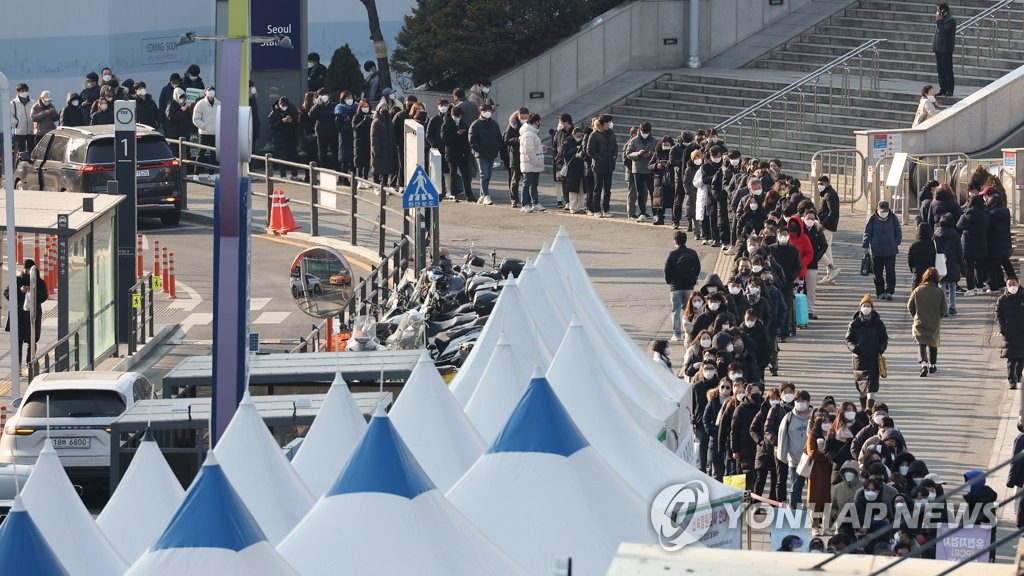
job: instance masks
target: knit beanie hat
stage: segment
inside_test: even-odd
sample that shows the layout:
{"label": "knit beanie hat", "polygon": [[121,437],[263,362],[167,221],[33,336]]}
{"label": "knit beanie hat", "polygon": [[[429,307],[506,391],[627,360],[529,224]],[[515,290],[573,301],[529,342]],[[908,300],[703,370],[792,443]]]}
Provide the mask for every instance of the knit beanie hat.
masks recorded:
{"label": "knit beanie hat", "polygon": [[861,300],[860,301],[859,305],[861,306],[865,305],[874,306],[873,301],[869,294],[865,294]]}

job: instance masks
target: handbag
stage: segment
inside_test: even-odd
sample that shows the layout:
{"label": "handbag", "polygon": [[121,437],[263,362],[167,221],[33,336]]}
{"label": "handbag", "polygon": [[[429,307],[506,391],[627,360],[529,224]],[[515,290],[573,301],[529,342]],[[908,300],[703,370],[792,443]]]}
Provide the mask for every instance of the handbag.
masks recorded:
{"label": "handbag", "polygon": [[879,376],[882,378],[887,378],[888,373],[887,368],[887,360],[883,354],[878,354],[878,366]]}
{"label": "handbag", "polygon": [[800,460],[796,468],[797,474],[804,478],[809,478],[812,471],[814,462],[806,452],[801,455]]}
{"label": "handbag", "polygon": [[568,162],[565,162],[561,168],[558,173],[559,178],[563,180],[566,178],[568,172],[569,164]]}
{"label": "handbag", "polygon": [[871,276],[873,268],[872,258],[870,254],[865,254],[863,258],[861,263],[860,274],[863,276]]}
{"label": "handbag", "polygon": [[934,266],[940,277],[944,277],[948,274],[947,260],[946,255],[940,252],[939,251],[937,246],[933,240],[933,245],[935,245],[936,249],[935,266]]}

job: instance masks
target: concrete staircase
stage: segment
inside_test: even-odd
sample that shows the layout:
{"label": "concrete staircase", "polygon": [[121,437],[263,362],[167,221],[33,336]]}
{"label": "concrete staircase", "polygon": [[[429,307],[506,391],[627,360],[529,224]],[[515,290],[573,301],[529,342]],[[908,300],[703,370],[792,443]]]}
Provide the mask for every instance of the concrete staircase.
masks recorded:
{"label": "concrete staircase", "polygon": [[[767,110],[758,114],[760,125],[757,154],[763,158],[780,158],[793,174],[805,172],[814,151],[854,147],[854,130],[910,127],[923,84],[937,84],[931,41],[934,29],[933,17],[935,4],[932,0],[862,0],[800,34],[739,69],[716,69],[680,70],[663,76],[610,107],[620,131],[647,119],[652,123],[656,136],[712,127],[872,38],[886,38],[879,51],[880,89],[871,91],[867,77],[864,81],[864,90],[860,90],[859,67],[851,63],[849,102],[844,102],[840,76],[834,76],[831,90],[826,76],[819,81],[814,97],[809,86],[803,96],[803,123],[799,122],[800,97],[794,96],[773,105],[770,134]],[[1022,43],[1014,40],[1008,50],[1004,44],[990,56],[989,47],[958,46],[955,61],[958,100],[1019,66]],[[960,22],[996,3],[992,0],[963,0],[957,3],[954,15]],[[726,130],[726,138],[748,153],[750,146],[750,121]],[[960,71],[960,51],[967,53],[966,71]],[[940,105],[949,105],[956,99],[940,99]],[[981,66],[973,64],[981,49]],[[817,116],[811,112],[816,102]]]}

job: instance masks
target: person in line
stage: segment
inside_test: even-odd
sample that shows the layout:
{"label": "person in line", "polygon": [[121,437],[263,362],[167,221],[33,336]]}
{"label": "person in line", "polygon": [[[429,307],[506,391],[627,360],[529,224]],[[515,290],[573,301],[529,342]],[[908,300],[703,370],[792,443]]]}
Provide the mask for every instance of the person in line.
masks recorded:
{"label": "person in line", "polygon": [[935,55],[940,90],[936,96],[945,97],[953,97],[955,86],[955,81],[953,65],[953,54],[955,47],[957,24],[956,19],[951,16],[949,5],[945,3],[939,3],[936,7],[935,19],[936,25],[932,45],[932,49]]}
{"label": "person in line", "polygon": [[921,91],[921,98],[915,116],[912,127],[916,127],[923,122],[932,117],[937,115],[939,111],[936,101],[936,93],[935,88],[931,85],[925,85]]}
{"label": "person in line", "polygon": [[[774,447],[767,433],[768,418],[773,408],[781,404],[779,389],[771,388],[764,392],[764,400],[757,414],[751,424],[749,432],[757,447],[754,467],[755,475],[752,493],[758,495],[763,495],[766,485],[769,489],[768,500],[779,501],[776,491],[777,484],[775,480],[776,472],[776,463],[774,455]],[[769,484],[769,476],[771,476],[771,480]],[[772,437],[776,436],[773,432]]]}
{"label": "person in line", "polygon": [[89,119],[84,108],[82,106],[82,101],[81,96],[77,93],[72,92],[67,95],[66,102],[66,106],[61,110],[59,122],[59,126],[77,127],[89,125]]}
{"label": "person in line", "polygon": [[805,390],[801,390],[797,395],[793,408],[782,419],[778,429],[778,442],[775,455],[780,464],[784,463],[787,468],[787,474],[790,484],[787,488],[789,496],[789,504],[791,508],[797,508],[803,501],[803,494],[806,478],[798,474],[796,469],[805,450],[808,434],[808,429],[813,412],[810,394]]}
{"label": "person in line", "polygon": [[396,147],[394,141],[394,131],[391,116],[391,111],[388,107],[377,108],[370,129],[370,156],[369,169],[375,183],[385,187],[397,172],[396,155]]}
{"label": "person in line", "polygon": [[[149,93],[145,82],[140,81],[135,86],[134,99],[136,103],[136,118],[139,123],[147,125],[154,129],[158,129],[162,127],[162,115],[157,103]],[[254,117],[254,124],[258,125],[259,120]],[[254,135],[254,139],[259,137]]]}
{"label": "person in line", "polygon": [[913,319],[913,335],[919,347],[920,367],[920,377],[927,377],[929,373],[936,373],[937,349],[940,343],[941,320],[952,311],[948,306],[947,292],[938,287],[939,273],[935,268],[928,268],[923,276],[921,285],[914,289],[908,301],[907,308]]}
{"label": "person in line", "polygon": [[895,291],[896,278],[895,271],[895,258],[902,240],[902,234],[901,225],[897,216],[891,212],[889,203],[883,200],[878,203],[877,209],[865,225],[862,243],[862,247],[865,254],[870,254],[872,258],[874,271],[875,297],[884,300],[891,300]]}
{"label": "person in line", "polygon": [[1006,359],[1007,367],[1007,379],[1011,389],[1016,389],[1019,384],[1024,373],[1024,294],[1020,290],[1020,284],[1018,278],[1010,278],[1007,282],[1006,290],[998,299],[996,303],[996,316],[1000,334],[1003,340],[1001,356]]}
{"label": "person in line", "polygon": [[658,142],[651,133],[652,127],[648,121],[643,121],[640,125],[636,136],[632,137],[626,144],[624,155],[630,162],[630,172],[633,179],[633,184],[627,202],[628,214],[638,222],[643,222],[651,218],[646,207],[653,191],[653,177],[650,167],[651,160],[656,154]]}
{"label": "person in line", "polygon": [[805,289],[808,307],[808,318],[813,321],[818,319],[815,310],[817,287],[820,283],[818,279],[818,271],[820,262],[830,247],[826,238],[825,230],[820,224],[816,213],[813,208],[808,208],[804,211],[802,219],[805,229],[805,234],[812,248],[812,259],[807,265],[805,280]]}
{"label": "person in line", "polygon": [[850,322],[845,339],[847,346],[851,353],[856,387],[860,397],[861,410],[871,410],[875,403],[875,395],[879,389],[879,357],[886,351],[888,344],[888,336],[886,327],[875,308],[871,295],[865,294],[859,304],[859,308]]}
{"label": "person in line", "polygon": [[165,135],[174,150],[178,150],[177,140],[188,138],[190,132],[193,128],[191,106],[188,102],[185,91],[178,87],[172,94],[171,100],[163,111],[164,118],[163,122]]}
{"label": "person in line", "polygon": [[[441,200],[455,196],[448,191],[449,168],[447,162],[444,157],[444,144],[441,135],[441,129],[446,120],[450,106],[447,99],[438,99],[437,106],[438,113],[428,119],[425,129],[425,137],[428,149],[436,149],[441,155],[441,167],[442,171],[441,180],[441,188],[439,194]],[[356,126],[354,118],[352,126]],[[355,113],[358,116],[360,112]]]}
{"label": "person in line", "polygon": [[521,212],[526,213],[545,210],[539,199],[539,191],[538,187],[540,174],[544,171],[544,160],[547,146],[542,143],[539,134],[541,119],[540,114],[532,113],[529,118],[528,122],[520,128],[520,168],[524,176]]}
{"label": "person in line", "polygon": [[479,168],[481,193],[478,202],[485,205],[494,205],[489,193],[491,177],[495,159],[499,156],[502,145],[502,130],[496,121],[492,119],[493,109],[492,104],[484,104],[480,109],[480,117],[469,127],[469,143]]}
{"label": "person in line", "polygon": [[988,239],[988,291],[999,291],[1005,287],[1004,274],[1006,278],[1013,278],[1017,277],[1010,259],[1012,249],[1011,228],[1011,214],[1006,205],[1005,198],[997,189],[987,185],[981,193],[985,200],[989,216]]}
{"label": "person in line", "polygon": [[945,274],[941,278],[941,287],[946,291],[949,308],[949,315],[953,316],[957,315],[956,302],[956,290],[963,266],[963,253],[960,235],[955,228],[956,216],[951,213],[946,213],[940,218],[939,225],[934,234],[936,254],[944,256],[946,268]]}
{"label": "person in line", "polygon": [[59,118],[59,113],[53,104],[51,92],[47,90],[43,90],[31,109],[31,117],[33,125],[33,134],[37,142],[46,134],[52,130],[56,129]]}
{"label": "person in line", "polygon": [[17,152],[31,152],[35,146],[34,126],[31,115],[32,104],[30,98],[28,85],[24,83],[18,83],[16,87],[16,97],[9,102],[10,109],[11,127],[14,138],[14,144]]}
{"label": "person in line", "polygon": [[[272,158],[288,162],[298,163],[298,110],[292,105],[287,97],[282,96],[277,101],[268,116],[268,125],[270,129],[273,148]],[[288,170],[286,165],[280,164],[278,168],[280,177],[284,178]],[[297,178],[297,170],[292,167],[291,172],[293,178]]]}
{"label": "person in line", "polygon": [[[1015,526],[1019,529],[1024,527],[1024,497],[1020,497],[1022,489],[1024,491],[1024,459],[1017,459],[1011,464],[1006,485],[1008,488],[1015,489],[1016,496],[1018,496],[1015,507],[1016,513]],[[1024,422],[1019,417],[1016,426],[1019,433],[1014,441],[1012,455],[1017,458],[1024,449]]]}
{"label": "person in line", "polygon": [[962,214],[961,208],[956,199],[956,195],[948,183],[944,183],[934,188],[934,199],[929,205],[926,212],[927,216],[927,221],[932,224],[933,228],[938,229],[942,216],[948,213],[953,214],[954,218],[954,223],[957,222]]}
{"label": "person in line", "polygon": [[651,158],[649,166],[653,177],[654,186],[651,206],[655,218],[654,225],[664,225],[666,209],[670,210],[673,203],[674,183],[672,179],[673,175],[670,165],[670,155],[673,144],[670,136],[664,136],[658,146],[655,156]]}
{"label": "person in line", "polygon": [[557,127],[552,137],[554,154],[552,166],[558,207],[564,210],[570,211],[568,193],[565,189],[565,177],[561,173],[571,158],[566,153],[566,148],[573,139],[574,127],[572,117],[567,113],[559,114]]}
{"label": "person in line", "polygon": [[584,199],[587,187],[586,180],[588,169],[584,143],[584,130],[578,127],[573,129],[571,136],[563,146],[562,153],[565,159],[565,177],[562,183],[563,191],[567,198],[566,209],[573,214],[585,214],[586,212],[583,207],[585,203]]}
{"label": "person in line", "polygon": [[166,108],[173,98],[174,90],[180,87],[182,79],[180,74],[175,72],[170,75],[168,83],[162,87],[157,102],[158,107],[162,115]]}
{"label": "person in line", "polygon": [[[220,103],[215,97],[216,91],[214,86],[207,86],[204,97],[199,99],[193,106],[192,119],[194,125],[198,131],[201,145],[212,147],[216,147],[217,123],[217,113]],[[205,149],[200,152],[197,162],[210,165],[209,173],[213,174],[215,169],[211,166],[218,164],[215,151]]]}
{"label": "person in line", "polygon": [[357,102],[351,91],[345,90],[340,93],[338,104],[334,108],[335,127],[338,134],[338,162],[339,170],[344,173],[352,173],[354,168],[354,143],[353,122],[355,115],[359,112],[361,103]]}
{"label": "person in line", "polygon": [[915,242],[911,244],[908,253],[907,260],[909,268],[913,276],[911,288],[916,288],[921,282],[925,270],[935,266],[936,252],[933,229],[931,225],[926,222],[920,222],[918,226],[918,230]]}
{"label": "person in line", "polygon": [[689,301],[693,305],[691,295],[701,272],[701,264],[699,256],[695,251],[686,246],[687,236],[683,231],[675,231],[672,236],[675,249],[668,253],[664,267],[664,276],[666,284],[670,286],[670,301],[672,308],[672,341],[678,341],[683,340],[682,314],[684,305]]}
{"label": "person in line", "polygon": [[99,77],[97,73],[93,72],[88,72],[83,83],[83,88],[80,94],[82,102],[81,104],[84,110],[90,110],[93,103],[99,98],[100,94]]}
{"label": "person in line", "polygon": [[373,107],[383,97],[384,84],[374,61],[368,60],[363,65],[363,69],[367,74],[365,81],[365,90],[363,96]]}
{"label": "person in line", "polygon": [[833,236],[838,228],[840,216],[840,201],[838,193],[831,185],[829,177],[824,175],[818,178],[818,190],[821,201],[817,212],[818,220],[822,228],[827,247],[826,251],[820,260],[825,266],[825,276],[818,284],[833,284],[841,271],[835,264],[832,249]]}
{"label": "person in line", "polygon": [[[90,121],[91,125],[110,125],[114,123],[113,109],[110,101],[101,91],[101,97],[94,102],[90,117]],[[109,87],[105,86],[102,88],[106,89]]]}
{"label": "person in line", "polygon": [[327,67],[322,64],[320,55],[316,52],[309,52],[307,59],[307,90],[317,92],[325,87],[327,71]]}
{"label": "person in line", "polygon": [[[356,177],[366,180],[369,176],[369,170],[371,154],[371,129],[374,115],[371,111],[370,101],[362,97],[358,103],[358,108],[352,119],[353,147],[353,166]],[[440,123],[437,127],[439,140],[440,137]],[[446,166],[442,158],[442,167]],[[444,185],[444,177],[441,184]],[[365,186],[361,182],[360,187]]]}
{"label": "person in line", "polygon": [[201,70],[199,66],[195,64],[192,64],[187,67],[186,73],[182,78],[180,87],[184,90],[191,88],[203,91],[207,88],[204,81],[201,77]]}
{"label": "person in line", "polygon": [[606,113],[597,117],[592,125],[593,131],[588,140],[586,151],[592,161],[595,180],[594,190],[588,202],[590,209],[598,218],[611,218],[610,204],[612,179],[618,148],[614,127],[613,117]]}
{"label": "person in line", "polygon": [[324,88],[319,88],[317,94],[314,105],[310,111],[310,116],[314,122],[314,131],[316,135],[318,163],[320,167],[332,170],[336,169],[339,157],[338,148],[339,136],[334,113],[338,103],[332,100],[331,94]]}
{"label": "person in line", "polygon": [[750,429],[763,404],[761,388],[756,384],[747,384],[732,417],[729,443],[732,451],[732,457],[736,464],[735,474],[745,474],[745,485],[748,489],[754,487],[755,477],[755,465],[758,445],[756,439],[751,436]]}
{"label": "person in line", "polygon": [[961,235],[961,239],[964,262],[964,274],[966,278],[967,289],[962,296],[969,297],[975,296],[982,288],[983,279],[987,276],[985,268],[988,251],[988,238],[989,216],[985,206],[985,197],[976,194],[969,200],[967,208],[955,226]]}
{"label": "person in line", "polygon": [[[448,192],[455,200],[464,199],[470,202],[476,202],[477,198],[472,188],[472,176],[470,170],[470,153],[468,132],[469,124],[465,121],[462,109],[456,106],[450,106],[448,114],[441,128],[441,139],[444,146],[443,155],[449,166],[448,181]],[[460,196],[457,191],[461,189],[464,195]]]}
{"label": "person in line", "polygon": [[503,137],[503,143],[509,176],[509,195],[512,209],[520,208],[520,192],[523,176],[520,166],[520,133],[520,129],[528,120],[530,114],[528,108],[522,107],[517,111],[512,113],[509,118],[507,127]]}

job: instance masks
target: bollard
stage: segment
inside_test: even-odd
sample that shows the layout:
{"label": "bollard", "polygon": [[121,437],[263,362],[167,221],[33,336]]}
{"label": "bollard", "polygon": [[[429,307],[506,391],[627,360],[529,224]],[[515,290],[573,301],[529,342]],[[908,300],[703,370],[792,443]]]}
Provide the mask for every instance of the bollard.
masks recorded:
{"label": "bollard", "polygon": [[37,256],[36,263],[39,273],[39,277],[43,279],[49,288],[49,282],[47,276],[46,276],[48,268],[48,250],[43,250],[40,255],[39,245],[37,240],[35,250]]}
{"label": "bollard", "polygon": [[162,268],[162,276],[161,278],[162,282],[161,291],[166,293],[168,290],[169,279],[168,260],[168,248],[165,246],[161,248],[162,252],[161,264]]}
{"label": "bollard", "polygon": [[[39,234],[33,234],[33,256],[35,261],[37,265],[41,262],[41,252],[42,248],[40,244]],[[25,260],[23,258],[19,258],[19,261],[22,262]]]}
{"label": "bollard", "polygon": [[52,235],[48,237],[47,255],[48,253],[47,285],[48,290],[51,294],[55,292],[57,288],[58,276],[58,269],[57,260],[58,256],[57,243],[57,235]]}
{"label": "bollard", "polygon": [[155,277],[161,277],[160,254],[160,245],[159,241],[154,241],[153,246],[153,265],[152,272]]}
{"label": "bollard", "polygon": [[15,260],[18,262],[23,262],[24,258],[23,235],[19,233],[16,236],[16,255]]}
{"label": "bollard", "polygon": [[0,430],[4,429],[8,416],[8,409],[6,405],[0,405]]}
{"label": "bollard", "polygon": [[171,252],[169,254],[169,274],[168,291],[169,295],[172,299],[176,297],[175,277],[174,254],[175,253]]}
{"label": "bollard", "polygon": [[137,234],[137,255],[136,259],[137,275],[137,279],[141,279],[143,275],[144,266],[143,255],[143,234]]}

